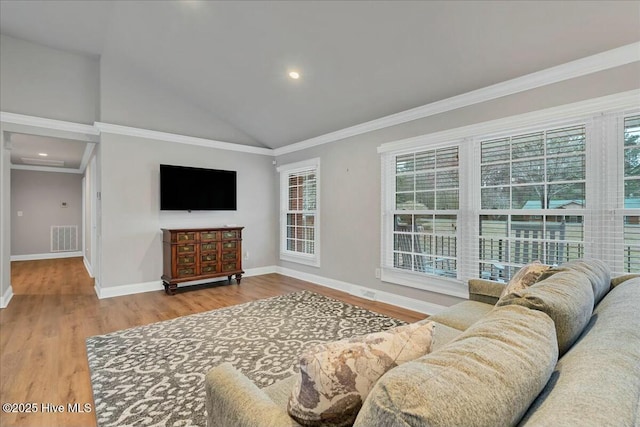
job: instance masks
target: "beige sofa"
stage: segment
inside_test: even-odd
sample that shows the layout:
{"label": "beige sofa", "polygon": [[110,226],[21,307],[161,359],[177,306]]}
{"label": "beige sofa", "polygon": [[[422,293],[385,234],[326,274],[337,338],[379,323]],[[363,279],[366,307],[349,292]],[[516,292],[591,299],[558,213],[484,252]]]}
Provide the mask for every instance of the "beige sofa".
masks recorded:
{"label": "beige sofa", "polygon": [[[482,280],[470,280],[469,299],[427,319],[436,322],[432,352],[416,360],[400,365],[382,376],[366,399],[355,421],[355,426],[598,426],[640,426],[640,278],[632,275],[611,279],[608,267],[598,260],[579,260],[554,268],[551,276],[528,288],[500,298],[504,284]],[[295,375],[262,390],[228,364],[223,364],[211,370],[206,377],[207,426],[299,426],[286,412],[287,401],[295,380]]]}

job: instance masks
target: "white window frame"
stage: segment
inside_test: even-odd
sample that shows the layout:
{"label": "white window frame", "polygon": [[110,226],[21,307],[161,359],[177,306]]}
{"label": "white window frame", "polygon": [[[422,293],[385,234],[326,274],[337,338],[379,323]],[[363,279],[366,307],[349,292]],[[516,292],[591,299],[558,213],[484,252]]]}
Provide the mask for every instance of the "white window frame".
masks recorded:
{"label": "white window frame", "polygon": [[[633,111],[629,111],[619,114],[616,132],[618,141],[619,141],[617,154],[619,167],[617,174],[620,180],[620,195],[616,212],[615,222],[619,225],[622,235],[621,249],[619,254],[620,264],[618,270],[624,273],[639,273],[640,271],[636,270],[627,271],[626,264],[626,255],[625,248],[627,245],[624,240],[625,229],[624,222],[625,217],[640,217],[640,208],[626,208],[624,204],[626,199],[625,188],[624,163],[624,154],[625,150],[624,143],[625,119],[640,116],[640,109]],[[630,245],[634,247],[638,250],[638,245]]]}
{"label": "white window frame", "polygon": [[[463,153],[466,149],[462,141],[449,141],[435,145],[420,146],[416,149],[404,150],[393,150],[382,154],[382,184],[381,189],[382,211],[381,280],[387,282],[415,288],[464,298],[468,296],[466,287],[460,280],[460,247],[467,242],[460,240],[465,237],[466,225],[464,211],[466,207],[462,196],[465,186],[462,170],[465,164],[463,160]],[[441,149],[457,146],[459,159],[458,169],[459,173],[459,206],[457,210],[432,210],[428,213],[441,213],[445,215],[455,215],[457,227],[456,234],[456,246],[457,278],[451,278],[430,274],[400,269],[393,266],[394,239],[394,219],[396,214],[420,214],[422,211],[410,210],[396,210],[395,189],[396,178],[395,165],[395,159],[399,156],[425,151]]]}
{"label": "white window frame", "polygon": [[[280,175],[280,260],[284,261],[293,262],[316,267],[320,267],[320,181],[320,158],[311,159],[289,164],[283,165],[277,168],[277,171]],[[310,254],[293,251],[287,249],[287,214],[291,212],[288,205],[289,197],[289,177],[293,174],[312,171],[316,174],[316,209],[312,211],[306,211],[307,214],[314,215],[314,253]]]}
{"label": "white window frame", "polygon": [[[624,215],[640,215],[640,209],[623,209],[624,204],[623,139],[624,118],[637,114],[640,109],[640,89],[621,93],[462,127],[383,144],[377,148],[381,156],[382,177],[381,186],[381,280],[388,282],[460,297],[468,297],[468,280],[479,277],[479,219],[481,214],[480,185],[480,141],[507,135],[517,135],[540,130],[547,130],[581,123],[586,125],[586,190],[587,209],[578,209],[568,214],[584,215],[584,257],[598,258],[609,264],[614,274],[623,273],[621,257],[622,249],[622,223]],[[460,187],[457,242],[458,272],[456,279],[450,279],[413,272],[405,272],[392,268],[388,260],[393,258],[393,211],[395,199],[395,182],[389,168],[390,158],[398,154],[422,151],[460,143]],[[544,215],[554,215],[553,211],[540,211]]]}
{"label": "white window frame", "polygon": [[[510,231],[509,235],[498,237],[507,248],[508,252],[512,242],[522,242],[523,246],[529,241],[536,242],[541,246],[552,243],[568,243],[582,246],[583,258],[587,252],[587,230],[590,222],[592,207],[597,204],[592,201],[587,182],[594,182],[593,169],[589,167],[590,162],[589,155],[590,146],[594,144],[594,136],[591,125],[581,118],[580,120],[556,121],[545,123],[535,127],[518,129],[492,134],[478,136],[473,139],[478,154],[476,160],[480,169],[482,165],[480,156],[482,143],[505,138],[517,138],[538,133],[542,134],[546,145],[546,136],[548,132],[575,127],[583,127],[585,132],[585,149],[583,153],[585,157],[585,177],[583,181],[585,185],[585,198],[586,204],[585,208],[563,209],[544,208],[534,209],[516,209],[511,207],[499,209],[482,208],[482,190],[480,173],[475,188],[479,195],[477,208],[478,234],[476,245],[481,242],[480,229],[480,216],[493,215],[507,216]],[[545,234],[537,238],[511,237],[511,225],[513,216],[534,216],[547,217],[560,216],[581,217],[582,222],[583,240],[566,240],[547,239],[546,232],[547,223],[545,217],[544,222]],[[511,275],[507,272],[513,268],[518,269],[523,263],[518,264],[513,258],[509,261],[499,260],[494,263],[505,270],[504,277],[479,277],[474,274],[470,277],[502,281],[507,281]],[[478,262],[475,267],[478,271],[481,262],[488,264],[492,260],[480,259],[480,251],[478,251]],[[545,149],[544,155],[529,158],[533,159],[542,160],[555,157],[554,155],[548,156]],[[516,188],[520,187],[524,184],[506,183],[505,187]],[[553,183],[547,181],[545,172],[545,180],[535,184],[545,186]],[[518,160],[509,158],[510,169]],[[538,257],[528,260],[528,262],[534,261]]]}

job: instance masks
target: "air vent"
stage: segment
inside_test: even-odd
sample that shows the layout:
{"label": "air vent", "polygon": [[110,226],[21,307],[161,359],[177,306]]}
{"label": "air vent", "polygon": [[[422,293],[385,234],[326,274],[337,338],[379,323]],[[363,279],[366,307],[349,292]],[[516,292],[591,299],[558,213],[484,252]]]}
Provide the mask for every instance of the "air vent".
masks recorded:
{"label": "air vent", "polygon": [[78,225],[73,225],[71,226],[51,226],[51,252],[61,252],[78,251]]}

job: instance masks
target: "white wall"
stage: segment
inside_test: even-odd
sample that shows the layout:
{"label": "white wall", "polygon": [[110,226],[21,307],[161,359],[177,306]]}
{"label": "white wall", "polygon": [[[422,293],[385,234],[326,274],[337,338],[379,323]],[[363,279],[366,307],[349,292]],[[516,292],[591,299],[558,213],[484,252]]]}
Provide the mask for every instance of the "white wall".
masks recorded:
{"label": "white wall", "polygon": [[[49,254],[51,250],[51,226],[58,225],[74,225],[78,227],[78,252],[81,248],[83,235],[82,220],[82,175],[78,174],[19,170],[13,169],[11,173],[11,255],[16,256]],[[23,214],[18,217],[18,210]],[[64,201],[66,207],[61,206]]]}
{"label": "white wall", "polygon": [[625,91],[640,88],[640,64],[636,63],[510,96],[346,139],[341,141],[283,155],[277,157],[278,166],[320,156],[321,164],[321,266],[318,268],[280,261],[280,266],[304,273],[317,275],[335,280],[445,306],[451,305],[460,300],[455,297],[387,283],[375,278],[375,269],[380,267],[381,235],[381,167],[377,147],[384,143],[509,116]]}
{"label": "white wall", "polygon": [[0,123],[0,308],[4,308],[7,304],[12,294],[10,268],[10,188],[11,175],[10,172],[10,152],[5,145],[5,133]]}
{"label": "white wall", "polygon": [[0,34],[0,111],[9,112],[80,123],[91,124],[98,118],[99,64],[98,59],[51,48]]}
{"label": "white wall", "polygon": [[[243,259],[243,269],[272,266],[276,264],[275,231],[277,227],[277,200],[275,180],[276,174],[272,157],[119,135],[103,134],[100,145],[101,161],[100,181],[102,219],[101,224],[102,252],[100,285],[102,289],[118,286],[154,282],[159,282],[162,274],[162,241],[160,228],[166,227],[214,227],[232,223],[246,227],[243,231],[243,255],[249,252],[249,259]],[[161,212],[159,208],[159,164],[170,164],[219,169],[236,170],[238,183],[238,211],[172,212]]]}

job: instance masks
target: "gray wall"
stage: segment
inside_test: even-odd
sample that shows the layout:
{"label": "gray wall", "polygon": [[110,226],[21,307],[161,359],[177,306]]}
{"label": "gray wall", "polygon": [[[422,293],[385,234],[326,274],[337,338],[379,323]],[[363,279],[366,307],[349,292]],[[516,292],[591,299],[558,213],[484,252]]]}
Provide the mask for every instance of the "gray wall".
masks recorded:
{"label": "gray wall", "polygon": [[[277,213],[276,174],[271,157],[118,135],[103,134],[100,145],[101,227],[102,250],[100,288],[159,281],[162,273],[162,241],[160,228],[209,227],[237,224],[245,227],[243,234],[243,255],[249,252],[249,259],[243,259],[243,269],[248,269],[275,265],[277,258],[273,231],[277,229]],[[174,212],[161,212],[159,208],[159,164],[170,164],[199,167],[234,170],[238,171],[238,211]]]}
{"label": "gray wall", "polygon": [[[78,225],[78,250],[81,250],[82,238],[82,176],[77,174],[46,172],[41,172],[13,169],[11,175],[11,256],[42,254],[50,253],[51,249],[50,238],[52,225]],[[68,207],[62,207],[61,202],[66,202]],[[18,210],[23,212],[22,216],[17,215]]]}
{"label": "gray wall", "polygon": [[92,124],[98,119],[99,89],[99,59],[50,48],[4,35],[0,36],[0,111],[9,112],[80,123]]}
{"label": "gray wall", "polygon": [[289,262],[278,262],[281,266],[299,271],[430,302],[447,306],[460,300],[454,297],[383,282],[375,278],[375,269],[380,266],[381,236],[381,167],[377,147],[383,143],[505,117],[628,90],[640,88],[640,64],[630,65],[521,93],[354,137],[277,157],[278,166],[320,156],[321,163],[321,267],[315,268]]}

